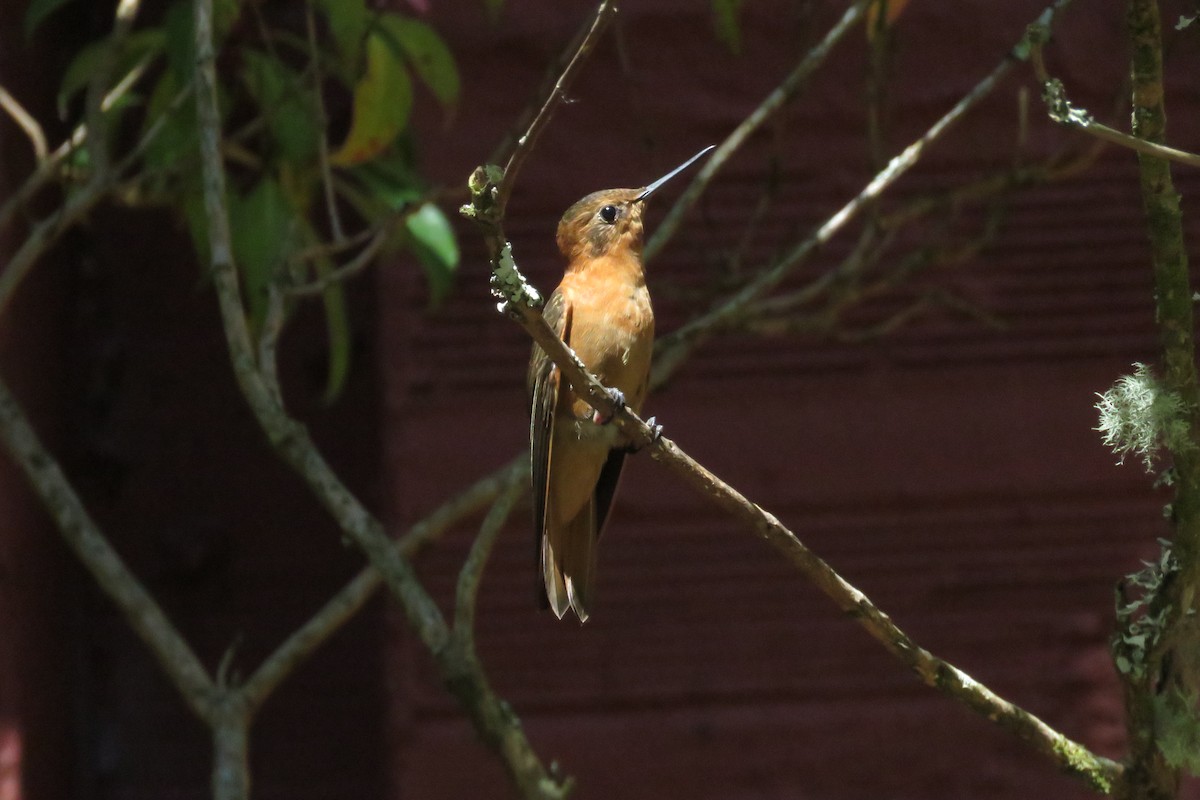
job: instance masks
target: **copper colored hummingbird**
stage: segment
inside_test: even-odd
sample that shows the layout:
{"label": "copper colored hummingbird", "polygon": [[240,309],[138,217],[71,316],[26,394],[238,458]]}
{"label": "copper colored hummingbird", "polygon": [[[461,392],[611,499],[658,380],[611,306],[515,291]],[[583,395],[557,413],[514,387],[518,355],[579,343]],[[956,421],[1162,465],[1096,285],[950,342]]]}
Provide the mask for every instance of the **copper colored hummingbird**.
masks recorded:
{"label": "copper colored hummingbird", "polygon": [[[589,194],[566,210],[557,228],[557,245],[568,262],[562,281],[543,308],[544,319],[578,355],[587,369],[637,414],[645,401],[654,334],[654,318],[641,264],[644,202],[668,181],[713,148],[709,146],[661,178],[640,189],[610,189]],[[536,344],[531,355],[528,378],[531,401],[530,439],[535,527],[544,601],[560,619],[571,607],[582,622],[587,619],[593,594],[597,541],[607,521],[628,447],[613,424],[575,394],[553,363]]]}

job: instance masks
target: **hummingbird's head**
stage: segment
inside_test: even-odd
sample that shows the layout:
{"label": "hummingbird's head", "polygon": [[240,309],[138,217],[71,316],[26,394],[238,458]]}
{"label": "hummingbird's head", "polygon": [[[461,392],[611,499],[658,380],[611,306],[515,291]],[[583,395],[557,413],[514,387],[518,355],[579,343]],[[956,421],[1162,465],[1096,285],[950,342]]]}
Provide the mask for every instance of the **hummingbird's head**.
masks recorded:
{"label": "hummingbird's head", "polygon": [[594,258],[626,249],[640,257],[643,239],[643,213],[646,200],[662,186],[714,147],[709,146],[649,185],[639,189],[614,189],[598,191],[588,195],[571,206],[560,220],[557,231],[557,241],[560,251],[573,263],[580,257]]}
{"label": "hummingbird's head", "polygon": [[592,193],[572,205],[564,214],[557,228],[557,242],[560,250],[571,262],[580,257],[596,258],[615,250],[627,248],[639,254],[642,247],[644,198],[640,189],[611,189]]}

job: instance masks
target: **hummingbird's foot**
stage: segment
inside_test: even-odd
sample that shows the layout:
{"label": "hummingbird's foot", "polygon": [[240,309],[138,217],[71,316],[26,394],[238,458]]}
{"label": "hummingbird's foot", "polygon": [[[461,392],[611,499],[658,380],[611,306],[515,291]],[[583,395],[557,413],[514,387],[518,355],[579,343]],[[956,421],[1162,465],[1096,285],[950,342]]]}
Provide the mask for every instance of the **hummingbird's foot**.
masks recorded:
{"label": "hummingbird's foot", "polygon": [[657,443],[661,439],[663,430],[663,426],[656,422],[656,417],[651,417],[645,421],[651,432],[651,437],[648,445],[629,444],[625,449],[625,453],[633,454],[641,451],[646,446],[651,446]]}
{"label": "hummingbird's foot", "polygon": [[[607,387],[607,392],[614,405],[619,409],[626,408],[626,401],[624,393],[621,390],[614,387]],[[600,425],[607,425],[613,418],[614,414],[604,414],[598,410],[593,413],[593,423]]]}

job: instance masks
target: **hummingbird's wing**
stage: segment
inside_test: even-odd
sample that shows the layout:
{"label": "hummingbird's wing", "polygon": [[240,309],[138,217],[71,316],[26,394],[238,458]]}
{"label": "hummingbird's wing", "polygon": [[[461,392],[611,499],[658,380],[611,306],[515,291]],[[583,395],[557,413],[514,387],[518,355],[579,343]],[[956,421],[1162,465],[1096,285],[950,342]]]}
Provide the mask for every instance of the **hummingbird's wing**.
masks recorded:
{"label": "hummingbird's wing", "polygon": [[609,453],[598,479],[594,494],[594,500],[596,512],[596,540],[603,534],[609,512],[619,484],[625,458],[627,451],[623,449],[613,449]]}
{"label": "hummingbird's wing", "polygon": [[[560,377],[555,365],[539,346],[534,344],[528,374],[528,385],[531,397],[530,442],[536,561],[539,565],[538,594],[541,603],[548,604],[547,589],[541,575],[543,539],[545,535],[546,505],[552,453],[554,414],[558,401]],[[557,289],[550,297],[542,311],[545,321],[561,338],[568,339],[570,332],[571,308],[562,292]],[[561,617],[561,612],[556,607],[555,612]],[[566,597],[565,589],[560,596]]]}

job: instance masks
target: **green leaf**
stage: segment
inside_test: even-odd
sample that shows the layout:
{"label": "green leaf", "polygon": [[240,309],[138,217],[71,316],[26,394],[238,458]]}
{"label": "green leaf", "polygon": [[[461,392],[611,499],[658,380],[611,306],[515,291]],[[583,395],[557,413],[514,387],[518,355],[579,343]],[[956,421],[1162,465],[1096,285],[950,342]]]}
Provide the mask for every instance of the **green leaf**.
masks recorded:
{"label": "green leaf", "polygon": [[194,55],[193,12],[191,3],[178,0],[168,7],[164,17],[163,26],[166,36],[166,46],[167,62],[175,78],[181,82],[189,79],[194,70],[196,60]]}
{"label": "green leaf", "polygon": [[741,33],[739,15],[743,0],[712,0],[712,6],[717,38],[727,46],[732,53],[739,54],[741,49]]}
{"label": "green leaf", "polygon": [[452,109],[456,106],[460,92],[460,79],[453,55],[443,38],[428,24],[419,20],[394,14],[384,14],[378,21],[378,25],[400,49],[417,75],[445,108]]}
{"label": "green leaf", "polygon": [[279,183],[273,178],[268,176],[259,181],[245,196],[231,196],[229,203],[229,212],[233,253],[241,274],[252,321],[257,326],[265,316],[269,285],[295,248],[298,226],[296,215]]}
{"label": "green leaf", "polygon": [[[326,319],[326,324],[329,352],[326,385],[323,395],[324,402],[328,404],[335,401],[344,387],[350,364],[352,338],[343,286],[340,282],[334,281],[326,286],[322,296]],[[322,279],[332,271],[332,265],[324,259],[317,263],[317,275]]]}
{"label": "green leaf", "polygon": [[385,210],[399,211],[424,196],[423,182],[410,166],[407,156],[393,151],[365,164],[352,168],[351,173],[357,181],[369,194],[372,199],[378,200]]}
{"label": "green leaf", "polygon": [[146,110],[143,134],[156,120],[163,119],[163,127],[146,148],[144,159],[148,171],[169,173],[174,171],[186,162],[187,156],[194,152],[197,145],[196,133],[197,127],[195,103],[186,101],[174,108],[170,107],[180,90],[180,83],[169,69],[160,76],[151,94]]}
{"label": "green leaf", "polygon": [[315,123],[317,116],[314,99],[300,77],[278,60],[262,52],[247,49],[242,52],[245,67],[243,73],[248,89],[266,120],[268,128],[284,159],[295,164],[308,164],[316,158],[320,138]]}
{"label": "green leaf", "polygon": [[401,59],[380,33],[372,32],[366,40],[367,69],[354,89],[353,110],[350,130],[344,142],[330,157],[330,161],[337,166],[350,166],[371,160],[387,149],[407,125],[412,103],[412,90],[411,81]]}
{"label": "green leaf", "polygon": [[365,36],[371,16],[364,0],[316,0],[314,5],[325,17],[332,37],[342,58],[347,71],[356,72]]}
{"label": "green leaf", "polygon": [[65,4],[71,0],[32,0],[26,10],[23,26],[25,37],[30,38],[45,19]]}
{"label": "green leaf", "polygon": [[412,237],[410,248],[422,265],[430,291],[431,305],[438,306],[449,293],[459,261],[459,251],[452,227],[443,212],[434,203],[426,203],[405,219],[407,230]]}
{"label": "green leaf", "polygon": [[[96,71],[102,65],[111,41],[106,37],[81,48],[66,69],[59,91],[56,103],[60,117],[66,118],[68,104],[75,94],[87,87]],[[112,57],[110,84],[115,85],[145,58],[164,51],[166,43],[166,33],[161,29],[153,28],[133,32],[123,39],[119,52]]]}
{"label": "green leaf", "polygon": [[1194,775],[1200,774],[1200,718],[1197,714],[1197,698],[1194,692],[1172,689],[1153,698],[1158,746],[1168,764],[1174,767],[1182,767]]}

